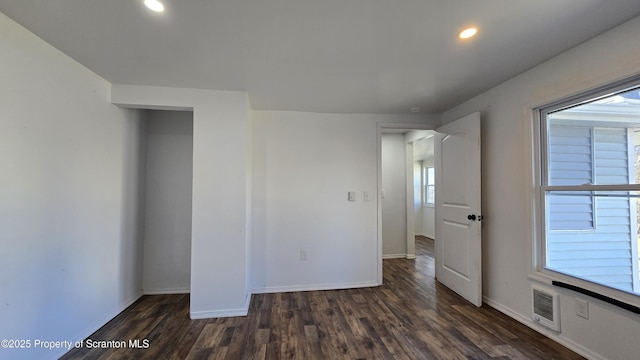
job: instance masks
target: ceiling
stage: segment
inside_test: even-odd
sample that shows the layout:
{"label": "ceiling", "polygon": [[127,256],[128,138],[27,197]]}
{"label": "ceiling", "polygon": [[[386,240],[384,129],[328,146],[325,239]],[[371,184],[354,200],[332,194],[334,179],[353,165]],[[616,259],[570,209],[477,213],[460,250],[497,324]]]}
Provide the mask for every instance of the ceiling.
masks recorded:
{"label": "ceiling", "polygon": [[[164,0],[166,11],[160,14],[148,12],[140,0],[89,1],[85,0],[0,0],[0,11],[112,83],[209,89],[248,91],[253,109],[343,113],[409,113],[411,108],[420,108],[420,113],[440,113],[548,59],[640,14],[640,1],[636,0],[223,0]],[[476,25],[480,33],[470,41],[459,40],[456,35],[466,25]]]}

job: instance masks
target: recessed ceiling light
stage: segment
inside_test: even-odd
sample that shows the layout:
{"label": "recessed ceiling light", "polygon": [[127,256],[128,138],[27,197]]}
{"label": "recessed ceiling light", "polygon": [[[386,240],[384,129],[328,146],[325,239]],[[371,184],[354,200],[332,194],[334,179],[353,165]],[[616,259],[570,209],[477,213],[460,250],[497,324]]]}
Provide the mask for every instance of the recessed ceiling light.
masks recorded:
{"label": "recessed ceiling light", "polygon": [[163,12],[164,10],[164,6],[160,1],[156,0],[145,0],[144,3],[147,7],[153,11],[158,12]]}
{"label": "recessed ceiling light", "polygon": [[477,33],[477,28],[473,27],[469,27],[471,28],[467,28],[460,32],[459,37],[459,38],[463,39],[467,39],[472,37],[476,35]]}

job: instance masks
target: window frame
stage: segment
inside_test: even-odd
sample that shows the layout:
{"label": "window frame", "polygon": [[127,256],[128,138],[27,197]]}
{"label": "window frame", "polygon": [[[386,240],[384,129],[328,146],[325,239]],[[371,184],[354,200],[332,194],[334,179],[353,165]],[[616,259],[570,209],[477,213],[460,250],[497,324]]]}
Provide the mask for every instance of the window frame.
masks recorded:
{"label": "window frame", "polygon": [[[532,205],[533,244],[532,272],[528,278],[545,283],[560,281],[618,300],[629,303],[636,306],[640,306],[640,293],[629,292],[550,269],[546,268],[546,254],[547,220],[546,192],[551,191],[640,191],[640,184],[606,185],[595,185],[591,184],[566,186],[562,185],[549,185],[548,152],[547,114],[579,106],[612,96],[619,93],[636,89],[640,90],[640,74],[620,81],[593,89],[546,104],[532,109],[532,166],[532,184],[533,188]],[[596,220],[594,216],[594,226]]]}
{"label": "window frame", "polygon": [[[435,193],[435,166],[428,166],[423,163],[422,166],[422,203],[424,207],[435,207],[435,198],[433,202],[428,202],[428,188],[431,187],[433,188]],[[429,169],[433,169],[434,173],[434,183],[430,183],[428,180],[428,175]]]}

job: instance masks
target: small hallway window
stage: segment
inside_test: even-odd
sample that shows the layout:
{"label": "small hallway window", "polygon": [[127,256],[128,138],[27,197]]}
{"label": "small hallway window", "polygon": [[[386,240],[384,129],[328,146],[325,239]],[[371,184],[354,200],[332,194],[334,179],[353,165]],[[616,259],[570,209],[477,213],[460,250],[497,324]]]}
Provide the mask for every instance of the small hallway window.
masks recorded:
{"label": "small hallway window", "polygon": [[423,169],[423,184],[424,188],[423,195],[423,202],[424,206],[433,206],[435,203],[435,176],[434,167],[424,166]]}

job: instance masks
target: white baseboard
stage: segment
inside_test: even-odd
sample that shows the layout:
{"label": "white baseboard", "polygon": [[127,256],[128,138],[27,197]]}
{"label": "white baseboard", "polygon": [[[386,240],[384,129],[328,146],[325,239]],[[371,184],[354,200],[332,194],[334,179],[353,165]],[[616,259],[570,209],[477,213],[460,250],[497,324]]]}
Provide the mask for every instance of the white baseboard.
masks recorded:
{"label": "white baseboard", "polygon": [[584,357],[588,359],[599,360],[606,360],[606,358],[590,350],[559,333],[553,331],[540,326],[528,317],[524,316],[517,312],[485,296],[484,295],[483,300],[485,304],[497,310],[521,323],[530,328],[544,335]]}
{"label": "white baseboard", "polygon": [[224,309],[226,310],[203,311],[194,311],[190,312],[190,320],[205,319],[215,318],[234,317],[238,317],[245,316],[249,313],[243,309]]}
{"label": "white baseboard", "polygon": [[206,319],[210,319],[224,317],[246,316],[249,312],[249,306],[251,303],[251,293],[248,293],[244,298],[244,308],[240,309],[212,310],[213,311],[193,311],[189,312],[189,316],[191,320]]}
{"label": "white baseboard", "polygon": [[333,284],[323,284],[305,285],[283,286],[278,286],[258,288],[252,288],[252,294],[269,293],[294,292],[305,291],[312,291],[331,290],[346,289],[368,287],[375,287],[380,285],[375,281],[364,281],[362,282],[347,283]]}
{"label": "white baseboard", "polygon": [[385,259],[396,259],[400,258],[405,259],[416,259],[416,255],[414,254],[386,254],[382,256],[383,261]]}
{"label": "white baseboard", "polygon": [[[98,330],[139,299],[143,296],[142,290],[125,301],[120,305],[119,310],[113,311],[115,312],[110,312],[100,317],[100,320],[96,321],[93,325],[89,326],[80,332],[69,340],[74,343],[82,341],[86,339],[92,334]],[[63,348],[56,351],[52,351],[51,355],[52,355],[51,359],[58,359],[68,352],[68,350]]]}
{"label": "white baseboard", "polygon": [[407,258],[407,254],[383,254],[382,257],[384,259],[390,259],[403,258]]}
{"label": "white baseboard", "polygon": [[183,294],[190,293],[190,288],[186,287],[187,288],[177,288],[155,289],[144,289],[143,292],[144,295],[156,295],[177,294]]}
{"label": "white baseboard", "polygon": [[248,314],[251,301],[252,297],[253,294],[249,292],[249,293],[246,294],[245,299],[245,307],[244,305],[245,310],[245,314]]}
{"label": "white baseboard", "polygon": [[190,318],[193,320],[200,319],[217,318],[230,317],[247,316],[251,299],[251,295],[250,293],[245,296],[245,303],[243,308],[237,309],[214,310],[212,311],[190,311]]}

